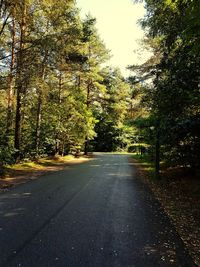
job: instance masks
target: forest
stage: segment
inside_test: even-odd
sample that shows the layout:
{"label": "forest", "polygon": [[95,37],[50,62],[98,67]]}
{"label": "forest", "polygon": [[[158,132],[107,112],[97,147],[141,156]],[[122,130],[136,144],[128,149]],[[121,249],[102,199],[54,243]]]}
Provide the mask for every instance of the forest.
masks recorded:
{"label": "forest", "polygon": [[[109,57],[109,52],[99,36],[95,27],[95,19],[88,15],[83,21],[80,17],[75,1],[62,0],[58,2],[52,1],[28,1],[1,1],[1,45],[0,58],[1,62],[0,115],[1,119],[0,124],[1,129],[0,140],[0,159],[2,163],[9,163],[18,162],[24,159],[34,159],[48,155],[65,155],[75,151],[84,150],[86,155],[89,149],[96,150],[115,150],[119,146],[123,124],[128,104],[128,97],[130,93],[130,87],[123,77],[118,69],[112,69],[104,64]],[[103,130],[110,137],[110,144],[104,144],[98,145],[97,134]],[[90,140],[94,140],[91,149]],[[100,137],[104,139],[108,136]]]}
{"label": "forest", "polygon": [[142,140],[149,144],[151,150],[156,159],[156,171],[158,175],[160,161],[164,162],[167,167],[181,167],[188,168],[198,175],[200,164],[199,160],[200,156],[200,111],[199,107],[200,99],[200,53],[199,55],[200,44],[199,40],[200,36],[200,2],[196,0],[175,0],[158,1],[146,0],[147,16],[140,22],[146,31],[146,37],[143,41],[144,47],[150,47],[154,55],[146,62],[139,66],[130,66],[131,69],[136,71],[137,75],[133,79],[134,83],[139,83],[149,79],[152,81],[145,85],[142,94],[142,105],[145,109],[148,115],[137,118],[134,123],[140,131]]}
{"label": "forest", "polygon": [[200,31],[200,3],[196,0],[145,0],[145,6],[147,11],[146,16],[139,22],[147,34],[141,42],[142,48],[152,51],[152,56],[144,64],[127,66],[133,75],[125,79],[118,68],[109,67],[107,61],[110,57],[110,52],[101,39],[95,26],[96,20],[90,15],[82,19],[75,1],[71,0],[62,0],[58,1],[48,0],[24,0],[19,1],[0,0],[0,150],[0,164],[12,164],[27,159],[36,159],[51,155],[65,155],[82,150],[86,155],[89,151],[121,151],[134,152],[147,155],[155,162],[156,175],[159,175],[161,161],[168,167],[175,167],[179,166],[191,169],[195,174],[199,174],[200,142]]}

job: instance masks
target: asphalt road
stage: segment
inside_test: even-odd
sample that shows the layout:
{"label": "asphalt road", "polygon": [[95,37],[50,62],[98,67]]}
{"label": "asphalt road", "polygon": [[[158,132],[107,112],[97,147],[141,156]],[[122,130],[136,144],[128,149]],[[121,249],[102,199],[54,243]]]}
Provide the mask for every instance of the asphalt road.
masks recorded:
{"label": "asphalt road", "polygon": [[0,266],[52,267],[57,266],[70,267],[144,267],[175,266],[195,266],[185,249],[181,240],[170,223],[160,206],[146,186],[141,183],[126,155],[108,154],[97,154],[96,158],[86,163],[70,166],[64,170],[46,175],[41,178],[16,187],[9,192],[0,194]]}

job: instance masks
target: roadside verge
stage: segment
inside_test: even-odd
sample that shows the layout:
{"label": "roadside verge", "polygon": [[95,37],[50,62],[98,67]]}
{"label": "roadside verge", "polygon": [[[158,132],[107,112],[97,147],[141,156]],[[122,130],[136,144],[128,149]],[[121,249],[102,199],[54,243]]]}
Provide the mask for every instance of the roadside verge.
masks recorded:
{"label": "roadside verge", "polygon": [[133,164],[143,182],[149,186],[153,193],[156,199],[158,199],[166,213],[167,213],[169,217],[190,253],[196,264],[200,267],[200,190],[200,183],[199,179],[192,177],[187,177],[182,174],[177,176],[174,172],[165,174],[164,178],[159,181],[153,180],[152,169],[152,163],[148,162],[148,160],[136,158],[134,156],[129,159]]}
{"label": "roadside verge", "polygon": [[49,172],[53,172],[62,170],[67,167],[73,164],[78,164],[86,162],[90,160],[91,160],[92,156],[81,156],[77,158],[71,155],[63,157],[52,157],[39,159],[38,161],[34,161],[24,162],[19,164],[9,165],[3,167],[3,173],[4,173],[0,178],[0,192],[3,192],[8,190],[12,187],[29,181],[32,180],[37,179],[43,175]]}

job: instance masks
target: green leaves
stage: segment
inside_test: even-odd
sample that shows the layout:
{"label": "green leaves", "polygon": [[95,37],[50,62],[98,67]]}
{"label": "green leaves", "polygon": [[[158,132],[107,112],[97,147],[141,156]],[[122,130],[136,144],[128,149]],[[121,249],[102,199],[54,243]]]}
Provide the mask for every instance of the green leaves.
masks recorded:
{"label": "green leaves", "polygon": [[[146,0],[147,16],[143,19],[142,24],[147,30],[147,42],[154,53],[153,58],[141,66],[132,67],[133,70],[137,71],[135,81],[139,81],[146,77],[152,77],[153,81],[151,86],[146,85],[147,90],[142,92],[144,101],[140,103],[148,108],[150,118],[154,118],[159,121],[160,139],[163,159],[168,161],[171,165],[186,165],[195,168],[199,168],[199,163],[197,159],[200,157],[200,153],[194,148],[199,147],[200,134],[193,129],[198,127],[200,112],[199,104],[200,102],[200,93],[199,89],[200,77],[199,66],[200,68],[200,59],[199,54],[200,48],[199,43],[199,19],[200,5],[199,1],[185,0],[166,0],[158,1]],[[155,138],[147,138],[153,133],[148,126],[142,136],[153,146],[155,145]]]}
{"label": "green leaves", "polygon": [[[75,5],[75,1],[62,0],[58,2],[47,0],[38,1],[32,0],[27,0],[22,3],[15,3],[15,5],[7,5],[7,1],[3,1],[5,12],[0,14],[0,25],[4,24],[5,14],[15,21],[15,28],[11,29],[11,24],[5,23],[2,30],[1,49],[2,55],[6,59],[2,62],[1,75],[5,76],[4,83],[4,94],[0,95],[1,108],[0,113],[1,118],[0,145],[1,149],[0,156],[4,157],[4,162],[14,155],[13,142],[16,137],[14,133],[17,124],[18,154],[23,158],[41,154],[66,153],[70,150],[70,146],[83,146],[86,136],[90,141],[95,135],[94,128],[96,121],[92,111],[97,107],[93,107],[94,101],[98,101],[98,97],[100,93],[104,94],[106,90],[105,86],[101,84],[100,65],[107,57],[107,50],[98,36],[95,26],[95,19],[91,18],[82,21],[79,16],[78,10]],[[12,115],[11,127],[9,137],[9,153],[4,151],[7,120],[6,116],[8,104],[7,100],[10,90],[7,83],[7,75],[12,78],[12,85],[17,85],[16,91],[19,99],[11,91]],[[11,46],[14,29],[17,42],[13,43],[13,52]],[[15,60],[10,70],[11,60],[11,53]],[[88,96],[88,83],[90,83],[90,93]],[[16,108],[20,116],[16,118]]]}
{"label": "green leaves", "polygon": [[102,72],[103,79],[101,81],[103,88],[106,88],[106,91],[102,91],[101,102],[101,108],[97,109],[95,115],[98,121],[95,127],[95,131],[97,132],[97,135],[92,143],[94,151],[110,151],[125,150],[125,149],[129,142],[128,126],[126,127],[126,123],[125,121],[128,109],[129,102],[128,101],[131,92],[129,84],[124,80],[119,70],[117,69],[113,69],[105,68]]}

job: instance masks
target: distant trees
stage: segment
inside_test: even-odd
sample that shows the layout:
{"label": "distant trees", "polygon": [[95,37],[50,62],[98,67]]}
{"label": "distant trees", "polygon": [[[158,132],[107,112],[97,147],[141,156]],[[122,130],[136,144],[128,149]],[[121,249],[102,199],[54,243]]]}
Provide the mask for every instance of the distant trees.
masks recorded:
{"label": "distant trees", "polygon": [[154,56],[147,62],[141,66],[132,66],[132,69],[140,71],[138,78],[135,80],[140,80],[145,77],[152,77],[153,81],[153,86],[147,86],[147,89],[143,96],[143,101],[149,113],[149,127],[146,127],[146,137],[153,133],[154,139],[148,140],[153,147],[159,140],[162,159],[166,161],[171,166],[186,166],[195,169],[199,169],[200,147],[200,111],[199,107],[200,99],[200,74],[199,70],[200,64],[199,47],[199,18],[200,4],[198,0],[158,1],[146,0],[147,15],[141,23],[143,27],[147,29],[146,43],[150,44],[151,48],[154,52]]}
{"label": "distant trees", "polygon": [[105,94],[102,94],[99,99],[101,104],[100,108],[96,110],[96,117],[98,121],[95,128],[97,135],[92,143],[95,151],[107,151],[125,150],[127,146],[127,140],[125,140],[126,118],[128,110],[131,91],[130,85],[128,83],[122,76],[119,69],[115,69],[105,68],[102,72],[102,84],[107,90]]}

